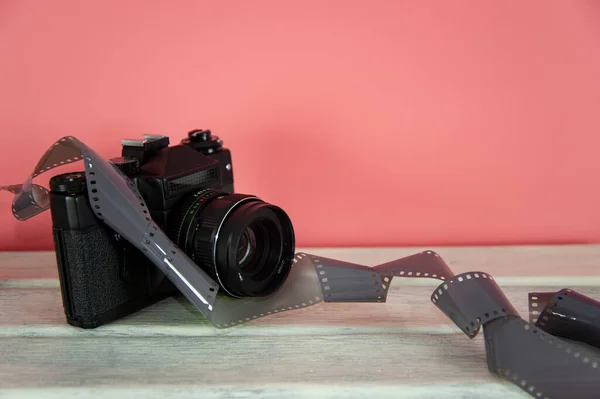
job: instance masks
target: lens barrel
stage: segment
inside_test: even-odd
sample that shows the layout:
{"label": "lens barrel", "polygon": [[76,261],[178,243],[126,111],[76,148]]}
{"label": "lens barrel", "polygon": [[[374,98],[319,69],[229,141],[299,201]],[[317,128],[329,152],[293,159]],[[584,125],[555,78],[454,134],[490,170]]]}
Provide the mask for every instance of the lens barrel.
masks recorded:
{"label": "lens barrel", "polygon": [[288,216],[281,208],[267,203],[252,195],[234,194],[210,190],[201,190],[183,201],[169,218],[169,228],[171,239],[201,267],[215,279],[230,297],[247,297],[266,296],[276,291],[283,283],[287,277],[292,265],[295,248],[295,238],[292,223]]}

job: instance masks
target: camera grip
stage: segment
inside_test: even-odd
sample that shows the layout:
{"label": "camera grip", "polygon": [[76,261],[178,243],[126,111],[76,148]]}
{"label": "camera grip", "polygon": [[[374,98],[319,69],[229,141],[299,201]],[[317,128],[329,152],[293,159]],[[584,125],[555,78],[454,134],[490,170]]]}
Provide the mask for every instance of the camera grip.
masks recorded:
{"label": "camera grip", "polygon": [[119,268],[120,261],[117,249],[110,243],[107,231],[99,226],[95,226],[84,230],[73,230],[53,229],[53,236],[55,244],[59,278],[65,315],[69,324],[85,328],[94,328],[121,314],[126,313],[122,306],[131,304],[148,290],[142,293],[135,290],[121,279]]}

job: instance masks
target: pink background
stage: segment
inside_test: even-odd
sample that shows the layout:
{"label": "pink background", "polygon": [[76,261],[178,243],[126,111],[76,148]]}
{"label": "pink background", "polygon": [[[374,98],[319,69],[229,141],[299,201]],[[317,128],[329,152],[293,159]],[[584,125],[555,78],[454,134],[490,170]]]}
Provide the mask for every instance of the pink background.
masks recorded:
{"label": "pink background", "polygon": [[[233,151],[237,191],[257,194],[287,210],[294,221],[300,246],[360,246],[600,242],[600,17],[598,1],[322,1],[48,1],[0,0],[0,184],[21,183],[50,144],[63,135],[75,135],[107,157],[119,155],[121,137],[136,137],[143,133],[168,134],[176,142],[191,128],[211,128]],[[23,223],[14,220],[10,211],[12,195],[0,192],[0,249],[52,249],[49,212]]]}

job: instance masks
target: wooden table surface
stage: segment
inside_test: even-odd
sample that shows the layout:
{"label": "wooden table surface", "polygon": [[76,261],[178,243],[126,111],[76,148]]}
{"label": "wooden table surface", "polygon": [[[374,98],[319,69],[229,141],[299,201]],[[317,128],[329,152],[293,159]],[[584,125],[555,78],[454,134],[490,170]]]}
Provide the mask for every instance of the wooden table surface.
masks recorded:
{"label": "wooden table surface", "polygon": [[[429,297],[438,280],[394,278],[386,304],[321,304],[260,319],[230,329],[216,330],[184,299],[168,299],[118,322],[93,330],[83,330],[67,325],[64,318],[53,252],[0,252],[0,397],[64,398],[71,397],[184,398],[443,398],[530,398],[522,390],[488,373],[482,334],[471,341],[429,301]],[[553,291],[567,287],[600,299],[600,245],[570,246],[427,248],[437,251],[456,273],[479,270],[491,273],[522,316],[527,319],[527,293],[531,291]],[[426,248],[345,249],[303,248],[299,251],[367,265],[374,265],[418,252]]]}

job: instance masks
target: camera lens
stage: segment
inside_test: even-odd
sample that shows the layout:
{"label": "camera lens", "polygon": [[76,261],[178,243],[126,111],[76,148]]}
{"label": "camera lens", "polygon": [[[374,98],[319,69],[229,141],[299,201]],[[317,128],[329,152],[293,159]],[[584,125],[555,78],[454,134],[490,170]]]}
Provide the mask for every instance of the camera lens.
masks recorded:
{"label": "camera lens", "polygon": [[295,238],[292,224],[288,216],[281,208],[265,202],[254,196],[241,194],[231,194],[209,190],[203,190],[184,200],[176,212],[169,217],[170,234],[175,243],[218,282],[227,294],[234,297],[265,296],[275,292],[283,283],[287,277],[292,265],[295,247]]}

